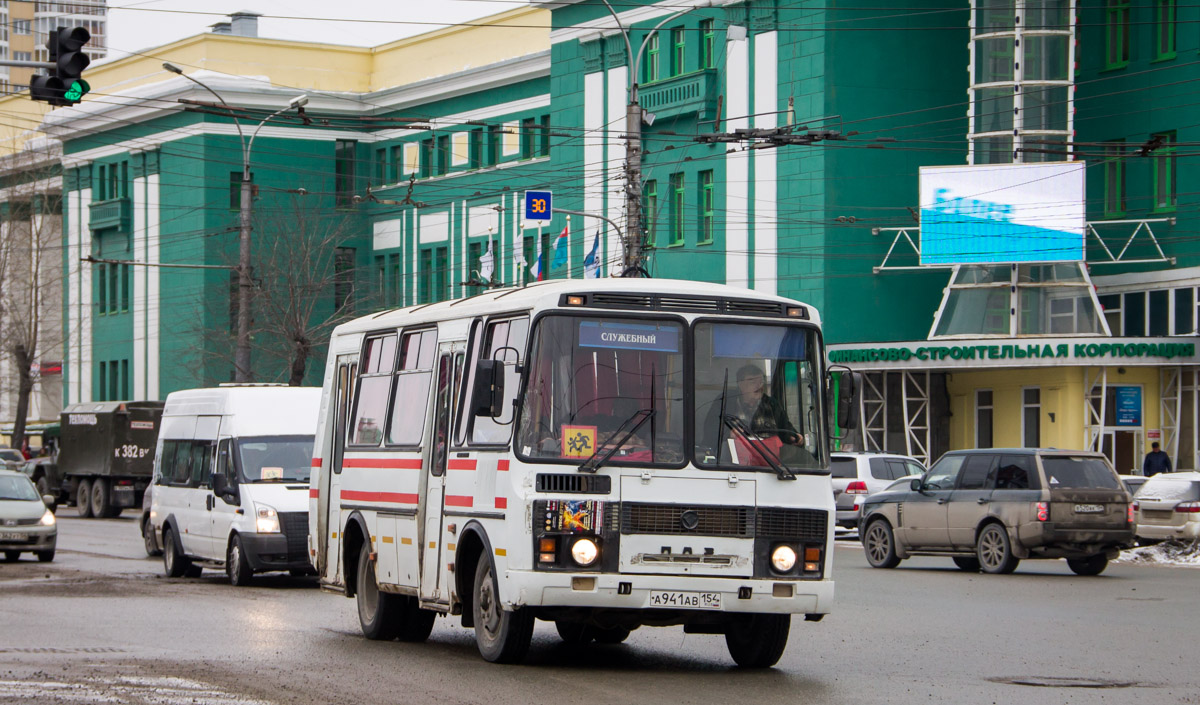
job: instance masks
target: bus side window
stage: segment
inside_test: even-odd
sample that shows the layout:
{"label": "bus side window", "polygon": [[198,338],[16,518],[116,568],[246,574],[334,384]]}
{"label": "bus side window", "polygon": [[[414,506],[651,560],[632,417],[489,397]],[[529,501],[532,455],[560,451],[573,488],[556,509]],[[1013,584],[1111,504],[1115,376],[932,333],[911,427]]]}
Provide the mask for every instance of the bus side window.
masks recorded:
{"label": "bus side window", "polygon": [[480,359],[496,359],[504,363],[505,385],[505,396],[502,406],[504,413],[499,418],[475,415],[471,422],[471,441],[475,444],[506,444],[510,440],[515,409],[513,403],[517,395],[520,376],[517,371],[526,347],[529,323],[527,317],[489,322],[482,345]]}
{"label": "bus side window", "polygon": [[180,486],[186,486],[190,483],[192,462],[191,451],[191,441],[177,441],[174,456],[174,471],[171,483]]}
{"label": "bus side window", "polygon": [[168,485],[172,483],[174,470],[174,455],[176,442],[169,440],[163,440],[161,449],[156,456],[157,473],[156,484],[163,485]]}
{"label": "bus side window", "polygon": [[392,403],[391,421],[388,428],[387,443],[393,445],[419,446],[422,439],[436,346],[436,329],[426,330],[406,333],[403,337],[400,356],[400,364],[395,374],[395,384]]}
{"label": "bus side window", "polygon": [[382,440],[389,393],[396,354],[397,337],[395,333],[367,339],[358,381],[359,389],[355,403],[349,435],[349,445],[378,446]]}
{"label": "bus side window", "polygon": [[473,387],[477,362],[480,358],[481,340],[483,328],[481,319],[477,319],[472,322],[469,339],[465,382],[461,384],[461,392],[457,406],[454,439],[454,447],[460,447],[466,445],[470,418],[467,409]]}

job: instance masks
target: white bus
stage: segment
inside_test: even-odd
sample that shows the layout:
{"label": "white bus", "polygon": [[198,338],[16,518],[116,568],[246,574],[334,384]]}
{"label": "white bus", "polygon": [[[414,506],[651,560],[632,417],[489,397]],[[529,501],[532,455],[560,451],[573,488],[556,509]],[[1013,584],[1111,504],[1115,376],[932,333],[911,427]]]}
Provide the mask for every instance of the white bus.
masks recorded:
{"label": "white bus", "polygon": [[371,315],[337,327],[331,339],[311,476],[309,547],[323,587],[356,599],[362,629],[367,638],[425,641],[437,615],[461,615],[461,625],[473,628],[480,653],[488,661],[518,663],[528,651],[535,619],[553,621],[565,641],[618,643],[637,627],[683,625],[685,632],[724,635],[732,658],[743,667],[770,667],[781,657],[795,613],[816,622],[832,608],[833,497],[828,469],[827,374],[818,312],[803,303],[732,287],[672,280],[616,279],[553,281]]}

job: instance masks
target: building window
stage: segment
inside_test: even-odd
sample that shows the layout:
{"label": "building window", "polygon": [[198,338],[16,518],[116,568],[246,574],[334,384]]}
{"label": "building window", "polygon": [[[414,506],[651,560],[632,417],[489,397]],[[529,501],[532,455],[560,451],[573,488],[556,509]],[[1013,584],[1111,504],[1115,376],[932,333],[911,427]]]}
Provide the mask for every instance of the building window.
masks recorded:
{"label": "building window", "polygon": [[96,307],[97,313],[102,315],[108,313],[108,303],[107,299],[108,287],[108,265],[105,263],[96,264],[95,274],[96,282]]}
{"label": "building window", "polygon": [[1022,415],[1022,428],[1023,446],[1027,448],[1037,448],[1041,446],[1040,435],[1040,418],[1041,414],[1040,395],[1040,388],[1036,387],[1022,389],[1023,398]]}
{"label": "building window", "polygon": [[521,159],[528,159],[533,157],[538,135],[537,123],[534,118],[524,118],[521,123]]}
{"label": "building window", "polygon": [[440,176],[445,175],[448,171],[450,159],[450,135],[442,135],[437,138],[437,149],[436,174]]}
{"label": "building window", "polygon": [[548,157],[550,154],[550,115],[542,115],[540,120],[539,137],[537,149],[537,156],[542,157]]}
{"label": "building window", "polygon": [[660,78],[659,65],[659,36],[657,32],[653,32],[650,36],[647,46],[646,64],[645,71],[645,84],[656,81]]}
{"label": "building window", "polygon": [[334,253],[334,311],[340,311],[350,303],[354,293],[354,280],[356,253],[356,249],[347,247],[337,247]]}
{"label": "building window", "polygon": [[1184,335],[1193,334],[1195,327],[1194,314],[1196,310],[1195,301],[1195,289],[1188,287],[1174,290],[1174,328],[1172,332],[1175,335]]}
{"label": "building window", "polygon": [[98,363],[97,388],[96,399],[99,401],[107,401],[107,390],[108,366],[107,362],[102,361]]}
{"label": "building window", "polygon": [[713,241],[715,216],[714,181],[713,171],[707,170],[699,173],[700,187],[700,228],[698,244],[708,244]]}
{"label": "building window", "polygon": [[654,247],[656,243],[658,203],[657,180],[647,180],[644,185],[643,191],[644,201],[644,219],[646,231],[646,247]]}
{"label": "building window", "polygon": [[347,208],[352,206],[355,187],[355,163],[356,141],[338,140],[335,143],[335,205],[339,208]]}
{"label": "building window", "polygon": [[503,128],[499,125],[493,125],[488,128],[485,158],[484,166],[494,166],[499,160],[501,137]]}
{"label": "building window", "polygon": [[705,19],[700,22],[701,48],[701,68],[706,69],[715,68],[716,55],[715,55],[716,45],[714,27],[714,23],[712,19]]}
{"label": "building window", "polygon": [[1128,65],[1130,54],[1130,0],[1107,0],[1106,7],[1106,69],[1122,67]]}
{"label": "building window", "polygon": [[382,185],[386,183],[387,171],[387,150],[382,148],[375,150],[374,177],[374,181],[376,185]]}
{"label": "building window", "polygon": [[389,279],[388,286],[390,294],[390,301],[393,306],[402,306],[401,273],[400,254],[390,254],[388,257],[388,263]]}
{"label": "building window", "polygon": [[671,197],[670,220],[670,240],[667,246],[674,246],[683,245],[685,238],[685,208],[686,200],[685,177],[683,173],[671,174],[670,181]]}
{"label": "building window", "polygon": [[1154,211],[1174,210],[1177,204],[1176,187],[1176,159],[1175,148],[1176,136],[1175,132],[1158,133],[1152,136],[1152,141],[1161,141],[1161,146],[1157,147],[1151,154],[1153,162],[1154,184]]}
{"label": "building window", "polygon": [[671,62],[671,76],[677,76],[685,73],[686,48],[686,36],[684,28],[678,27],[671,30],[672,47]]}
{"label": "building window", "polygon": [[976,390],[976,408],[975,412],[976,430],[976,448],[993,448],[993,392],[989,389]]}
{"label": "building window", "polygon": [[1153,337],[1166,336],[1170,334],[1170,315],[1169,311],[1170,301],[1170,292],[1165,290],[1148,291],[1147,307],[1148,319],[1148,335]]}
{"label": "building window", "polygon": [[1121,336],[1123,332],[1123,321],[1122,298],[1120,294],[1098,296],[1098,300],[1100,304],[1112,336]]}
{"label": "building window", "polygon": [[1123,140],[1113,140],[1105,149],[1104,212],[1106,216],[1112,216],[1123,215],[1126,210],[1126,200],[1127,194],[1124,155],[1125,146]]}
{"label": "building window", "polygon": [[410,145],[399,144],[395,145],[390,148],[390,159],[387,182],[392,183],[397,183],[401,178],[401,174],[402,170],[406,173],[413,171],[407,167],[406,160],[406,153]]}
{"label": "building window", "polygon": [[26,19],[12,20],[12,29],[14,34],[19,35],[29,35],[32,33],[30,20]]}
{"label": "building window", "polygon": [[420,178],[427,178],[433,174],[434,166],[434,139],[425,139],[420,142],[419,169],[419,174]]}
{"label": "building window", "polygon": [[1174,58],[1176,54],[1176,0],[1156,0],[1155,34],[1156,40],[1156,59],[1160,60]]}
{"label": "building window", "polygon": [[1146,292],[1132,292],[1124,295],[1123,308],[1123,335],[1127,337],[1141,337],[1146,335]]}
{"label": "building window", "polygon": [[475,169],[482,167],[484,158],[483,149],[484,142],[483,137],[484,132],[482,128],[477,128],[470,131],[469,152],[469,164],[470,168]]}

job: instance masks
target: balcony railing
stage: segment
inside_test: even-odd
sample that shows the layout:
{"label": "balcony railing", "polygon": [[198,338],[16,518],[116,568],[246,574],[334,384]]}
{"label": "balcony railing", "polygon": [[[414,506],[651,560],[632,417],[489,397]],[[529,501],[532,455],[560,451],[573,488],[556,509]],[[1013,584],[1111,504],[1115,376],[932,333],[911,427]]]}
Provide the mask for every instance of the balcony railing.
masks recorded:
{"label": "balcony railing", "polygon": [[657,81],[640,87],[640,103],[644,109],[655,114],[656,118],[665,118],[697,113],[700,119],[712,119],[715,115],[717,96],[717,77],[715,69],[707,69]]}
{"label": "balcony railing", "polygon": [[116,228],[126,231],[130,230],[131,210],[130,198],[117,198],[92,203],[90,209],[89,227],[93,230]]}

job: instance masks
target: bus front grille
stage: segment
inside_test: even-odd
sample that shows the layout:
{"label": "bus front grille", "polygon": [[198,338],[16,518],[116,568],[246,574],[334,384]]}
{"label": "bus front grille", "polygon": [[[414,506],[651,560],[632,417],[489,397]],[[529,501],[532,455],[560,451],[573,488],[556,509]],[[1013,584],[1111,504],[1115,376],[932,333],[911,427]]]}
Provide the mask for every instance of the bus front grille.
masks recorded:
{"label": "bus front grille", "polygon": [[757,515],[756,534],[760,536],[798,540],[804,543],[823,543],[827,540],[828,512],[822,510],[778,508],[760,508]]}
{"label": "bus front grille", "polygon": [[691,506],[685,505],[638,503],[625,502],[621,504],[621,534],[693,535],[749,538],[753,536],[754,523],[753,518],[754,510],[750,507]]}

